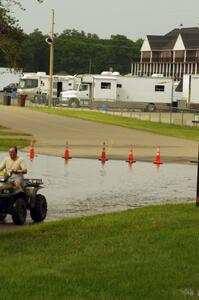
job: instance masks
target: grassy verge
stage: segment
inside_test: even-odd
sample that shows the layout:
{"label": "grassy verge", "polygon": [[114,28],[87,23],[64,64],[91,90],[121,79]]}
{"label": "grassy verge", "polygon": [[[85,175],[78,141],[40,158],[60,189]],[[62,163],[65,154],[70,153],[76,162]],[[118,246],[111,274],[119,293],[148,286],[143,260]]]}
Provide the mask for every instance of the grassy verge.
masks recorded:
{"label": "grassy verge", "polygon": [[31,228],[13,233],[0,233],[1,244],[0,251],[0,277],[1,281],[0,290],[0,298],[5,300],[38,299],[100,300],[104,299],[133,300],[166,300],[198,299],[183,295],[183,290],[199,291],[198,275],[199,271],[198,257],[199,239],[198,209],[192,204],[183,204],[179,205],[166,205],[141,208],[118,213],[73,219],[34,226]]}
{"label": "grassy verge", "polygon": [[31,136],[30,134],[18,132],[12,131],[6,128],[7,129],[0,129],[0,137],[5,136],[28,136],[26,137]]}
{"label": "grassy verge", "polygon": [[[29,145],[31,137],[29,134],[15,131],[9,129],[2,126],[0,126],[0,151],[6,151],[8,150],[10,146],[15,145],[20,149],[20,148],[24,148],[25,146]],[[25,136],[26,137],[27,135],[27,139],[25,138],[21,138]]]}
{"label": "grassy verge", "polygon": [[51,114],[54,114],[67,117],[78,118],[84,120],[93,121],[102,123],[107,124],[119,126],[155,133],[163,135],[187,139],[199,141],[199,131],[197,127],[185,126],[170,124],[157,123],[157,122],[144,121],[135,119],[131,119],[127,117],[117,116],[106,114],[99,112],[88,111],[60,109],[36,108],[31,107],[31,109]]}
{"label": "grassy verge", "polygon": [[19,149],[23,148],[29,145],[30,144],[30,140],[22,139],[18,139],[12,138],[14,139],[9,138],[8,140],[8,138],[4,139],[0,138],[0,151],[7,151],[11,146],[16,145],[18,148]]}

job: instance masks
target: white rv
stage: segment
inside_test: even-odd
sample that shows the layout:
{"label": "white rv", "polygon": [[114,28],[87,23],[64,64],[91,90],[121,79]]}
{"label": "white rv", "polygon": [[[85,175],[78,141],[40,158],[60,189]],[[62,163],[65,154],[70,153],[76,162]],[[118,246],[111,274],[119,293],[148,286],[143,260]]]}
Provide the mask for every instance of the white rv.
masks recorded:
{"label": "white rv", "polygon": [[[46,98],[48,96],[49,88],[49,76],[48,74],[47,76],[45,72],[39,72],[35,73],[24,73],[19,82],[19,86],[17,90],[18,94],[26,94],[30,100],[35,101],[42,98],[42,97]],[[61,92],[65,90],[73,89],[74,77],[70,75],[53,75],[53,98],[59,98]]]}
{"label": "white rv", "polygon": [[96,104],[100,105],[106,101],[110,107],[126,107],[130,108],[136,107],[145,108],[149,111],[154,111],[156,108],[166,106],[172,106],[173,98],[173,90],[174,82],[172,78],[146,77],[122,76],[117,72],[112,73],[110,72],[104,72],[100,75],[83,75],[79,76],[79,82],[76,83],[74,90],[62,92],[60,95],[60,103],[63,105],[67,105],[71,107],[85,106],[91,104],[95,106]]}

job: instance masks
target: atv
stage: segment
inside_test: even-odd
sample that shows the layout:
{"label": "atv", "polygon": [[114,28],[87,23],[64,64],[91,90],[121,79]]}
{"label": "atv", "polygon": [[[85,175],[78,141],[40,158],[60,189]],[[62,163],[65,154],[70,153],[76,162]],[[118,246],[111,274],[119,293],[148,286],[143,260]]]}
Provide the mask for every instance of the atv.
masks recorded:
{"label": "atv", "polygon": [[12,217],[13,223],[17,225],[22,225],[25,223],[27,215],[27,210],[30,210],[30,216],[34,222],[39,222],[43,221],[46,217],[47,213],[47,202],[45,196],[41,195],[42,194],[37,194],[38,190],[43,187],[43,183],[41,179],[24,179],[24,188],[16,188],[13,183],[11,179],[12,174],[8,174],[7,172],[0,172],[0,222],[3,222],[6,218],[7,214],[10,214]]}

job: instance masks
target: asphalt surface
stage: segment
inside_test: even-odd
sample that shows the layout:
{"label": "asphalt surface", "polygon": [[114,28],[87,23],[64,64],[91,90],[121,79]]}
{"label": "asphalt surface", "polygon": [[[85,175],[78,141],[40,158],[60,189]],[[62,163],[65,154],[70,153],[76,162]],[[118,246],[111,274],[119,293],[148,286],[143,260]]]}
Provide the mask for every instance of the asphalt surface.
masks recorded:
{"label": "asphalt surface", "polygon": [[[1,125],[24,132],[32,134],[36,141],[35,148],[35,152],[39,154],[62,156],[65,150],[66,140],[69,144],[69,149],[71,157],[86,158],[98,158],[101,154],[103,141],[105,142],[107,155],[109,159],[127,159],[130,144],[133,144],[133,152],[135,160],[149,161],[153,161],[156,154],[156,146],[160,144],[161,157],[164,162],[178,162],[185,163],[191,160],[196,160],[197,156],[197,152],[198,142],[175,138],[162,136],[161,135],[148,133],[141,131],[87,121],[59,116],[38,112],[32,111],[22,107],[6,106],[0,106],[0,125]],[[27,147],[26,151],[30,150]]]}

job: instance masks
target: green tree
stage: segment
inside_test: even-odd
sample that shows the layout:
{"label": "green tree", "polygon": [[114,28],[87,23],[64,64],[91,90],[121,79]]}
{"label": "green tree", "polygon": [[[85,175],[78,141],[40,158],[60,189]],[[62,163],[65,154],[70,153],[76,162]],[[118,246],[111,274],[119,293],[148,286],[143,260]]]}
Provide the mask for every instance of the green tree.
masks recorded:
{"label": "green tree", "polygon": [[47,43],[45,41],[46,36],[43,35],[41,31],[38,30],[40,29],[35,29],[34,32],[33,32],[28,35],[26,35],[22,44],[22,52],[21,57],[22,57],[20,65],[23,69],[24,71],[28,72],[32,72],[43,71],[48,72],[49,64],[49,47]]}
{"label": "green tree", "polygon": [[23,33],[22,29],[18,26],[17,21],[17,20],[9,15],[10,11],[9,5],[5,6],[5,1],[0,1],[0,56],[3,57],[5,63],[10,66],[12,67],[16,67],[19,63],[20,59],[20,44],[23,38]]}
{"label": "green tree", "polygon": [[[18,20],[15,18],[11,16],[12,11],[12,7],[16,5],[22,9],[24,8],[21,5],[20,1],[14,0],[0,0],[0,59],[1,64],[3,62],[8,66],[16,68],[20,65],[21,55],[21,48],[20,46],[24,38],[23,30],[22,30],[18,24]],[[37,0],[37,2],[41,3],[44,1],[42,0]]]}

